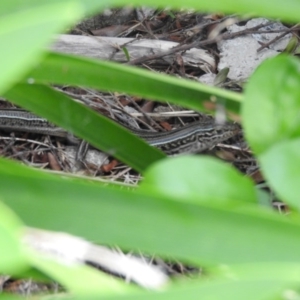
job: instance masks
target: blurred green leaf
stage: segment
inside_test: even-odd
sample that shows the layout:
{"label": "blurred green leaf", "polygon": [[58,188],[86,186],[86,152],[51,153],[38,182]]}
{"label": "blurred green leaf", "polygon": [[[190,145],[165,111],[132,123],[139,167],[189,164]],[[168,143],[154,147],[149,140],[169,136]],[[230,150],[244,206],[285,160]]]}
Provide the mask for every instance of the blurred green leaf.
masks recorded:
{"label": "blurred green leaf", "polygon": [[79,57],[71,55],[55,53],[49,53],[39,65],[31,72],[26,76],[26,80],[42,83],[70,84],[87,86],[103,90],[114,90],[149,98],[154,100],[167,101],[195,109],[203,109],[203,102],[209,100],[212,95],[217,96],[226,100],[226,106],[230,109],[237,110],[242,99],[240,94],[224,90],[194,82],[148,71],[135,67],[131,67],[111,62],[101,61],[93,59]]}
{"label": "blurred green leaf", "polygon": [[110,187],[103,184],[66,176],[56,176],[22,166],[18,164],[1,159],[0,169],[1,187],[2,198],[22,219],[27,225],[57,231],[65,231],[93,241],[98,241],[104,244],[117,245],[126,249],[136,249],[163,256],[174,257],[200,265],[204,264],[260,262],[280,261],[285,262],[299,262],[300,242],[298,238],[300,227],[300,223],[257,208],[248,204],[236,210],[212,203],[179,202],[170,198],[137,190],[132,191],[124,189]]}
{"label": "blurred green leaf", "polygon": [[[45,9],[49,6],[49,0],[25,0],[27,1],[19,0],[2,0],[0,3],[0,15],[4,15],[13,14],[17,13],[21,11],[25,11],[40,8],[45,8],[44,14],[47,14],[49,12]],[[80,7],[80,15],[85,15],[89,14],[94,13],[101,8],[106,6],[112,1],[104,0],[100,2],[96,0],[68,0],[63,2],[59,0],[51,0],[51,3],[54,5],[60,4],[65,6],[66,8],[70,6],[70,3],[73,3],[74,7]],[[68,21],[72,17],[74,21],[78,17],[77,13],[76,15],[72,15],[68,16]],[[43,18],[43,15],[39,17]],[[22,19],[20,22],[21,23]]]}
{"label": "blurred green leaf", "polygon": [[29,267],[20,243],[20,239],[22,232],[23,225],[16,215],[5,205],[0,201],[0,246],[1,244],[0,253],[0,259],[1,273],[8,273],[13,274],[24,271],[24,269]]}
{"label": "blurred green leaf", "polygon": [[[83,16],[79,6],[73,1],[55,2],[41,1],[40,5],[36,5],[31,7],[29,2],[24,6],[19,8],[15,6],[9,6],[7,10],[3,2],[0,7],[4,8],[4,12],[10,9],[10,13],[2,14],[0,24],[1,47],[0,48],[1,64],[0,87],[0,91],[3,91],[14,83],[39,61],[42,56],[41,48],[49,44],[53,33],[56,32],[71,21]],[[19,54],[21,50],[22,55]]]}
{"label": "blurred green leaf", "polygon": [[[190,300],[199,299],[208,300],[231,299],[255,300],[278,299],[291,299],[287,296],[298,296],[299,292],[297,288],[297,284],[294,282],[289,282],[283,279],[281,280],[240,280],[224,281],[218,280],[195,284],[196,283],[188,283],[183,287],[176,288],[161,292],[157,292],[139,293],[135,295],[109,296],[101,298],[102,299],[117,300],[122,299],[126,300],[128,299],[150,300],[154,299],[159,300],[179,300],[183,299]],[[86,298],[80,297],[74,297],[73,300],[90,300],[97,299],[90,297]],[[298,298],[290,298],[294,300]]]}
{"label": "blurred green leaf", "polygon": [[127,48],[125,47],[123,47],[121,48],[124,53],[126,57],[127,61],[130,61],[130,55]]}
{"label": "blurred green leaf", "polygon": [[282,200],[296,208],[300,211],[300,201],[299,203],[300,188],[299,184],[300,172],[299,165],[300,167],[300,157],[299,153],[300,145],[300,138],[283,142],[277,144],[267,151],[264,152],[259,158],[260,163],[266,177],[268,181],[274,190],[279,195]]}
{"label": "blurred green leaf", "polygon": [[89,13],[95,12],[97,8],[104,8],[109,1],[86,0],[69,0],[63,1],[55,0],[51,1],[43,0],[28,0],[24,1],[20,0],[2,0],[0,4],[0,16],[1,14],[0,29],[1,42],[0,51],[1,61],[0,88],[0,92],[4,91],[19,80],[28,70],[38,63],[43,55],[42,49],[49,45],[54,34],[64,29]]}
{"label": "blurred green leaf", "polygon": [[153,191],[158,193],[183,202],[193,202],[198,203],[205,202],[229,204],[243,204],[246,202],[256,202],[256,192],[253,184],[249,178],[244,177],[230,166],[215,159],[207,157],[186,156],[182,156],[171,160],[165,160],[155,164],[150,167],[145,174],[145,178],[140,187],[144,191]]}
{"label": "blurred green leaf", "polygon": [[294,53],[294,52],[296,49],[299,41],[297,37],[295,36],[291,36],[293,37],[289,40],[288,44],[284,50],[284,53],[291,54],[289,53]]}
{"label": "blurred green leaf", "polygon": [[155,148],[151,147],[143,141],[139,139],[123,127],[108,119],[98,114],[87,107],[80,104],[72,100],[62,93],[56,91],[44,85],[28,84],[18,84],[9,90],[5,95],[5,97],[27,109],[41,115],[45,115],[54,123],[66,129],[89,142],[96,147],[110,154],[135,168],[137,170],[143,172],[146,167],[155,161],[166,156],[162,153]]}
{"label": "blurred green leaf", "polygon": [[219,279],[223,278],[223,279],[246,280],[279,280],[279,281],[283,279],[287,281],[294,282],[298,282],[300,274],[300,263],[278,262],[268,262],[266,263],[237,264],[227,265],[221,265],[211,268],[211,272]]}
{"label": "blurred green leaf", "polygon": [[[255,197],[252,185],[237,174],[222,166],[217,184],[205,178],[205,174],[202,170],[198,173],[188,159],[182,159],[187,165],[178,164],[182,171],[192,169],[195,177],[184,180],[182,174],[171,163],[172,180],[165,179],[167,172],[162,166],[170,167],[168,161],[150,170],[144,188],[131,191],[65,176],[55,176],[23,167],[5,160],[0,160],[1,197],[28,224],[50,229],[67,231],[87,238],[91,240],[173,257],[200,265],[215,265],[220,264],[244,280],[211,280],[203,284],[188,285],[161,293],[144,293],[135,297],[144,298],[180,299],[184,298],[221,299],[288,299],[299,297],[298,287],[298,272],[300,242],[298,237],[300,225],[298,220],[290,220],[265,211],[250,203]],[[300,121],[299,112],[299,61],[283,56],[266,62],[251,79],[246,92],[247,103],[243,110],[246,132],[250,145],[259,156],[260,163],[265,175],[280,197],[299,209],[297,184],[298,174]],[[212,95],[227,99],[228,109],[237,110],[244,96],[193,83],[106,62],[100,62],[57,54],[47,54],[44,60],[25,78],[35,82],[84,85],[105,90],[117,90],[162,101],[168,101],[196,109],[202,108],[202,103]],[[65,1],[31,0],[3,0],[0,4],[2,74],[0,88],[2,94],[35,65],[39,63],[43,55],[41,49],[48,45],[52,34],[74,23],[80,17],[107,5],[123,5],[129,1],[69,0]],[[112,144],[97,140],[96,132],[88,133],[77,125],[82,121],[79,114],[79,106],[69,106],[68,99],[41,85],[18,85],[11,96],[25,107],[46,117],[58,124],[83,136],[95,144],[111,151]],[[183,5],[207,11],[215,11],[247,13],[298,21],[300,1],[288,0],[282,6],[282,1],[276,0],[270,3],[259,0],[248,0],[232,2],[217,0],[212,2],[188,0]],[[22,225],[15,217],[6,217],[7,210],[4,206],[0,220],[1,266],[17,269],[26,264],[19,247],[18,233]],[[79,293],[84,291],[76,276],[69,275],[70,281],[62,277],[64,270],[58,266],[42,266],[43,262],[36,258],[41,269],[59,279],[69,287]],[[182,8],[182,1],[168,1],[148,0],[143,5]],[[162,157],[156,150],[148,152],[154,155],[143,164],[140,157],[135,167],[142,171],[151,163]],[[233,209],[223,203],[222,192],[236,201],[243,197],[239,209]],[[84,110],[84,116],[92,123],[86,127],[95,131],[96,124],[104,123],[94,114]],[[155,176],[160,176],[158,170],[162,171],[163,181],[172,187],[162,187]],[[123,147],[119,158],[131,163],[132,154],[123,154]],[[98,293],[94,275],[87,275],[93,282],[93,292]],[[113,127],[106,135],[120,135],[120,131]],[[212,168],[206,173],[219,169],[216,164],[202,163]],[[199,201],[198,194],[203,191],[206,196],[205,201]],[[251,263],[234,268],[228,264]],[[237,190],[233,190],[232,181],[236,182]],[[135,0],[129,3],[140,5],[140,1]],[[175,175],[185,181],[175,181]],[[197,175],[202,182],[197,186]],[[128,140],[136,141],[129,134]],[[184,196],[188,201],[180,201]],[[243,193],[241,186],[248,192]],[[208,186],[200,187],[206,182]]]}
{"label": "blurred green leaf", "polygon": [[0,297],[1,297],[0,299],[3,300],[18,300],[22,299],[22,298],[16,295],[11,295],[5,294],[3,293]]}
{"label": "blurred green leaf", "polygon": [[258,69],[250,79],[245,91],[245,101],[242,112],[245,133],[250,145],[257,154],[262,153],[277,143],[290,139],[300,137],[300,89],[299,85],[300,75],[300,62],[295,58],[282,55],[264,62]]}
{"label": "blurred green leaf", "polygon": [[[295,0],[286,0],[282,6],[282,1],[278,0],[273,0],[271,5],[268,1],[254,0],[230,1],[219,0],[209,1],[185,0],[184,2],[180,0],[175,0],[171,1],[167,0],[144,0],[142,5],[148,5],[154,7],[169,7],[181,9],[184,8],[191,8],[202,11],[211,12],[236,13],[243,13],[247,15],[257,16],[258,15],[273,18],[281,18],[282,20],[298,22],[299,21],[299,17],[297,13],[300,9],[300,5],[299,1]],[[113,4],[124,4],[128,3],[128,0],[116,0]],[[140,0],[131,0],[129,4],[139,6],[140,4]]]}

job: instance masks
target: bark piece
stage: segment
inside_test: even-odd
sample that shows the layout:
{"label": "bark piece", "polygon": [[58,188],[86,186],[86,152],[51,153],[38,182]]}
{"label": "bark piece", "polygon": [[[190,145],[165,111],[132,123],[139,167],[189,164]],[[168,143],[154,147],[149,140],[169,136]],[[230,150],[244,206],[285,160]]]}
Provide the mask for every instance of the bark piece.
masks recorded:
{"label": "bark piece", "polygon": [[[94,37],[70,35],[59,35],[52,46],[52,50],[59,52],[85,56],[99,59],[116,61],[122,63],[128,62],[126,56],[121,47],[126,47],[131,60],[145,56],[149,56],[160,52],[169,50],[179,44],[177,43],[168,41],[156,40],[138,40],[131,38],[99,37]],[[214,72],[216,65],[214,57],[205,50],[193,48],[181,54],[186,68],[189,67],[200,68],[206,72]],[[174,55],[169,55],[151,62],[151,64],[165,65],[174,62]]]}

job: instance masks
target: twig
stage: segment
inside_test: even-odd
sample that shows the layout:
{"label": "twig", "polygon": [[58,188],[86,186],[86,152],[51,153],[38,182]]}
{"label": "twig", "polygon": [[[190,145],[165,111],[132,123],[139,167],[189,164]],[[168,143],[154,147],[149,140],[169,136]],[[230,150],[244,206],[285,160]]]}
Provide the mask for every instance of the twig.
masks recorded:
{"label": "twig", "polygon": [[[296,26],[291,27],[291,28],[286,30],[281,34],[270,41],[266,43],[264,43],[261,47],[257,49],[257,52],[261,52],[260,51],[274,43],[283,37],[287,34],[295,30],[299,30],[298,26],[300,25],[298,24],[294,25]],[[279,32],[277,31],[272,31],[272,33]],[[261,33],[265,33],[263,32],[258,32]]]}
{"label": "twig", "polygon": [[126,64],[131,65],[135,65],[143,63],[151,60],[160,58],[169,55],[173,54],[180,51],[186,51],[191,49],[192,48],[197,47],[201,47],[216,43],[219,41],[224,40],[232,39],[240,36],[249,34],[256,33],[258,29],[268,26],[274,23],[273,21],[265,24],[261,24],[251,28],[232,33],[225,33],[215,38],[202,41],[203,42],[196,41],[192,43],[185,45],[180,45],[173,48],[167,51],[163,51],[159,53],[149,56],[144,56],[131,61],[126,63]]}

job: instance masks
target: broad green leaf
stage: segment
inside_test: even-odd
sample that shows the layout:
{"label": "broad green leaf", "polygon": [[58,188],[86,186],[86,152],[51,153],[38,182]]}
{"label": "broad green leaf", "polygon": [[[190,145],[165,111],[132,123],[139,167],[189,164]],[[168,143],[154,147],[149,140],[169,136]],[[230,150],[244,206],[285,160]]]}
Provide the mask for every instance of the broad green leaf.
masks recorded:
{"label": "broad green leaf", "polygon": [[41,48],[49,44],[52,34],[62,28],[66,24],[82,15],[80,8],[74,1],[66,1],[53,3],[48,1],[44,1],[39,6],[35,6],[30,9],[30,3],[21,9],[15,6],[14,11],[10,11],[10,14],[1,15],[0,26],[1,45],[0,50],[1,63],[0,90],[3,91],[18,80],[21,76],[38,62],[42,55]]}
{"label": "broad green leaf", "polygon": [[20,240],[23,226],[21,221],[18,218],[7,206],[0,202],[0,246],[1,244],[0,253],[0,273],[9,273],[14,274],[22,271],[29,266],[28,265],[22,250],[22,245],[21,247]]}
{"label": "broad green leaf", "polygon": [[291,220],[267,211],[246,207],[242,210],[233,210],[216,204],[183,202],[137,190],[133,191],[106,186],[81,179],[65,176],[55,176],[38,170],[34,170],[6,160],[0,159],[0,173],[2,198],[20,217],[27,224],[33,227],[43,228],[56,231],[65,231],[103,244],[118,245],[126,249],[144,251],[170,257],[174,257],[200,265],[207,264],[223,264],[279,261],[284,262],[299,262],[300,243],[299,237],[300,223],[296,220]]}
{"label": "broad green leaf", "polygon": [[[185,286],[168,290],[163,292],[157,292],[139,293],[135,295],[129,295],[100,297],[101,299],[114,300],[121,300],[119,299],[130,300],[150,300],[154,299],[159,300],[183,300],[181,299],[190,300],[198,299],[205,300],[215,300],[226,299],[230,300],[234,299],[253,300],[293,299],[299,299],[297,298],[289,298],[289,296],[299,297],[298,282],[289,282],[283,279],[279,280],[254,280],[239,280],[241,281],[234,280],[228,281],[222,280],[208,281],[204,283],[187,283]],[[96,298],[88,297],[87,298],[81,297],[74,297],[73,300],[96,300]]]}
{"label": "broad green leaf", "polygon": [[142,172],[146,167],[155,161],[164,157],[163,153],[148,145],[143,141],[139,140],[125,129],[114,122],[96,113],[90,109],[72,100],[67,96],[48,87],[43,85],[29,84],[18,84],[8,91],[5,95],[5,97],[27,109],[41,115],[45,115],[50,120],[54,123],[66,129],[89,142],[96,147],[110,154],[135,168],[137,170]]}
{"label": "broad green leaf", "polygon": [[111,90],[124,92],[162,101],[168,101],[198,110],[203,108],[203,101],[208,101],[212,95],[217,96],[226,100],[226,108],[237,110],[242,98],[240,94],[204,85],[197,82],[194,82],[140,69],[140,68],[126,66],[115,63],[63,54],[53,53],[49,53],[39,65],[31,72],[26,76],[26,80],[45,83],[69,84],[87,86],[107,91]]}
{"label": "broad green leaf", "polygon": [[284,201],[300,210],[300,201],[299,203],[300,188],[299,184],[300,172],[299,165],[300,167],[300,157],[299,153],[300,141],[300,137],[296,139],[279,143],[263,153],[259,158],[260,164],[265,176],[272,187],[280,197]]}
{"label": "broad green leaf", "polygon": [[[44,7],[49,4],[49,0],[25,0],[27,1],[19,0],[2,0],[0,4],[0,15],[4,15],[18,13],[19,11],[23,11],[35,9],[39,8]],[[59,4],[65,5],[67,8],[72,2],[75,6],[80,7],[80,15],[85,15],[89,14],[94,13],[101,8],[105,7],[112,2],[108,0],[106,1],[104,0],[100,2],[96,0],[72,0],[64,1],[64,4],[62,4],[62,0],[50,0],[53,5]],[[68,16],[69,18],[73,18],[75,21],[78,16],[77,14]],[[44,12],[47,13],[47,11]]]}
{"label": "broad green leaf", "polygon": [[[144,0],[143,5],[155,6],[164,7],[185,8],[192,8],[203,11],[213,12],[220,11],[226,13],[242,13],[255,15],[259,15],[272,18],[279,18],[291,21],[298,22],[299,18],[297,13],[300,9],[300,5],[299,1],[295,0],[286,0],[282,6],[282,1],[278,0],[273,0],[271,5],[266,1],[256,0],[226,1],[222,0],[206,1],[188,0],[182,1],[178,0],[174,1],[162,0]],[[121,5],[127,3],[129,1],[122,0],[117,0],[113,3]],[[141,2],[138,0],[133,0],[129,3],[132,5],[140,5]]]}
{"label": "broad green leaf", "polygon": [[186,156],[182,156],[171,160],[164,160],[153,165],[149,168],[145,174],[145,178],[141,185],[141,189],[159,193],[180,201],[185,201],[197,203],[205,202],[229,204],[235,203],[256,202],[256,192],[252,183],[249,178],[244,177],[231,167],[215,159],[207,157]]}
{"label": "broad green leaf", "polygon": [[20,297],[16,295],[2,294],[0,299],[3,300],[19,300],[23,298],[20,298]]}
{"label": "broad green leaf", "polygon": [[[270,262],[269,269],[277,271],[277,265],[272,265],[275,261],[299,263],[299,223],[266,213],[253,210],[233,211],[219,204],[220,195],[216,192],[212,203],[193,201],[192,192],[188,193],[188,184],[180,189],[190,197],[188,202],[175,201],[177,196],[169,196],[170,190],[147,194],[145,190],[130,191],[110,188],[76,179],[51,176],[38,171],[32,171],[4,161],[0,166],[1,192],[6,203],[13,207],[27,223],[81,234],[92,240],[121,245],[130,249],[134,248],[180,258],[190,262],[213,264],[219,263]],[[273,65],[266,77],[262,74],[256,83],[266,83],[266,87],[275,90],[265,92],[264,87],[258,86],[264,93],[252,91],[249,98],[259,101],[260,107],[255,102],[250,113],[259,116],[255,121],[249,115],[245,117],[247,135],[254,150],[261,155],[260,162],[267,178],[281,197],[297,207],[297,169],[299,142],[299,94],[297,90],[298,62],[290,60],[287,65],[283,58],[281,62]],[[41,57],[40,49],[47,45],[51,34],[71,23],[84,13],[84,6],[94,5],[96,1],[33,1],[26,2],[36,6],[26,11],[21,10],[25,2],[3,0],[0,6],[6,5],[14,13],[13,4],[18,8],[17,15],[4,15],[2,8],[0,35],[5,46],[0,51],[4,63],[0,87],[3,90],[16,81]],[[214,95],[229,99],[228,106],[235,109],[239,104],[230,100],[242,100],[241,96],[222,94],[216,89],[208,90],[184,84],[177,89],[177,82],[161,79],[164,84],[156,83],[151,76],[122,69],[113,68],[109,65],[101,66],[104,76],[122,73],[124,82],[110,83],[110,79],[100,84],[94,83],[90,76],[95,66],[88,69],[85,62],[82,73],[74,62],[74,73],[63,78],[65,83],[82,84],[98,88],[119,90],[160,100],[170,100],[185,105],[185,98],[192,98],[190,107],[199,109],[198,97],[204,98]],[[209,282],[203,285],[174,290],[159,294],[141,294],[136,297],[171,299],[196,298],[200,295],[202,299],[266,299],[300,297],[292,282],[298,273],[291,267],[284,265],[284,271],[276,273],[280,280],[265,280],[262,275],[259,279],[217,282]],[[237,1],[233,3],[221,0],[211,2],[188,0],[183,5],[209,11],[240,12],[268,15],[274,17],[280,16],[287,20],[298,20],[299,1],[289,0],[282,7],[282,1],[276,0],[271,4],[256,0]],[[4,242],[8,249],[13,249],[18,243],[7,219],[3,218],[4,230],[0,230],[1,246]],[[165,7],[170,2],[153,0],[142,3]],[[47,111],[36,100],[34,111],[47,115]],[[261,102],[260,94],[274,100],[273,104]],[[63,124],[58,115],[52,111],[53,120]],[[16,52],[25,47],[23,58],[16,56]],[[226,194],[237,197],[228,184]],[[172,1],[174,7],[181,7],[182,1]],[[110,4],[124,4],[128,1],[110,1]],[[77,82],[72,81],[79,73],[81,78]],[[253,271],[254,275],[262,266],[257,265]],[[67,14],[67,7],[73,8],[73,13]],[[36,11],[40,12],[43,20],[37,18]],[[85,130],[74,129],[84,136]],[[11,70],[8,62],[14,59]],[[247,277],[251,271],[243,269]],[[139,83],[137,88],[132,86],[135,81]],[[71,287],[77,280],[70,279]],[[63,271],[54,267],[54,273]],[[197,186],[193,183],[191,189],[196,190]],[[52,11],[55,6],[62,11]],[[265,82],[270,74],[270,84]],[[282,84],[284,92],[277,89]],[[289,281],[280,279],[287,275]],[[130,3],[141,5],[138,0]],[[52,69],[60,68],[57,63]],[[253,136],[257,131],[260,137]],[[42,77],[49,84],[49,79]],[[162,97],[161,91],[167,92]],[[80,285],[76,291],[81,292]],[[46,68],[41,71],[52,71]],[[256,127],[255,122],[262,125]]]}
{"label": "broad green leaf", "polygon": [[69,0],[63,1],[55,0],[51,1],[43,0],[2,0],[0,4],[0,13],[1,17],[0,24],[0,31],[1,43],[0,52],[1,60],[0,91],[4,91],[17,81],[31,68],[40,60],[43,55],[43,49],[52,41],[53,34],[65,29],[69,25],[82,18],[88,13],[95,12],[97,8],[104,8],[109,1],[83,0]]}
{"label": "broad green leaf", "polygon": [[211,273],[219,279],[221,278],[235,280],[252,280],[256,279],[265,280],[284,280],[292,282],[296,282],[299,280],[300,272],[300,263],[286,263],[278,262],[258,263],[254,263],[249,264],[225,265],[220,265],[215,268],[210,269]]}
{"label": "broad green leaf", "polygon": [[300,75],[300,63],[296,58],[288,57],[284,55],[271,59],[262,64],[251,78],[246,88],[245,99],[242,112],[246,136],[250,145],[257,154],[262,153],[277,143],[290,139],[300,137],[300,89],[299,85]]}

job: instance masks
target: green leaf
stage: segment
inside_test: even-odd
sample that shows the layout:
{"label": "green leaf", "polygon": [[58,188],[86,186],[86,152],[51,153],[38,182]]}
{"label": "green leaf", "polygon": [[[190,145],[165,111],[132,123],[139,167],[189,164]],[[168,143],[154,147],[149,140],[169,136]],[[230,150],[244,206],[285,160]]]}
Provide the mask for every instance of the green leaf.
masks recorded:
{"label": "green leaf", "polygon": [[[0,91],[3,91],[14,83],[39,61],[42,55],[41,49],[49,44],[52,34],[63,28],[63,26],[73,20],[82,16],[80,8],[74,1],[55,2],[43,1],[40,5],[36,5],[30,9],[30,3],[26,6],[21,8],[11,7],[10,14],[6,13],[1,16],[0,27],[1,45],[0,50],[1,62]],[[5,4],[0,5],[5,8]],[[21,50],[22,55],[19,54]]]}
{"label": "green leaf", "polygon": [[237,110],[242,99],[240,94],[204,85],[199,83],[160,74],[111,62],[100,61],[93,59],[83,58],[70,55],[54,53],[50,53],[25,79],[40,83],[49,83],[81,85],[108,91],[114,90],[162,101],[168,101],[195,109],[203,109],[203,102],[208,100],[213,95],[226,99],[226,108]]}
{"label": "green leaf", "polygon": [[[46,0],[29,0],[25,1],[21,0],[2,0],[0,4],[0,15],[4,15],[17,13],[23,11],[35,9],[45,7],[46,9],[50,1]],[[51,4],[55,5],[59,4],[64,5],[67,7],[72,3],[78,7],[80,7],[80,15],[84,15],[94,13],[101,8],[105,7],[110,1],[104,0],[100,2],[96,0],[69,0],[63,2],[59,0],[51,0]],[[73,15],[69,14],[68,18],[73,18],[74,21],[79,15]],[[45,9],[45,14],[48,13]]]}
{"label": "green leaf", "polygon": [[[161,292],[157,292],[139,293],[135,295],[129,295],[101,297],[101,299],[118,300],[122,299],[127,300],[150,300],[154,299],[159,300],[183,300],[181,299],[190,300],[199,299],[208,300],[231,299],[255,300],[278,299],[298,299],[296,298],[287,298],[291,296],[297,297],[299,294],[297,282],[289,282],[285,280],[254,280],[236,280],[226,281],[218,280],[195,284],[196,283],[188,283],[183,287],[176,288]],[[78,297],[74,297],[73,300],[91,300],[94,298]]]}
{"label": "green leaf", "polygon": [[124,53],[126,57],[127,61],[130,61],[130,55],[127,48],[125,47],[121,47],[121,48]]}
{"label": "green leaf", "polygon": [[18,296],[14,295],[2,294],[1,296],[1,300],[18,300],[23,299]]}
{"label": "green leaf", "polygon": [[284,201],[300,210],[299,196],[300,194],[300,188],[299,184],[300,172],[299,168],[300,164],[299,148],[300,146],[300,138],[280,143],[274,146],[259,157],[260,164],[268,181],[272,187],[280,197]]}
{"label": "green leaf", "polygon": [[2,0],[0,4],[0,13],[1,17],[0,26],[1,45],[0,49],[1,63],[0,86],[0,92],[4,91],[17,81],[31,68],[38,63],[43,55],[42,51],[51,41],[53,34],[62,30],[87,14],[93,12],[97,9],[105,7],[109,1],[83,0],[69,0],[63,1],[55,0],[51,1],[43,0],[28,0],[24,1],[20,0]]}
{"label": "green leaf", "polygon": [[100,115],[88,108],[72,100],[67,96],[52,89],[46,86],[33,84],[18,84],[8,91],[5,95],[5,97],[27,109],[43,116],[45,116],[54,123],[62,127],[89,142],[96,147],[110,154],[135,168],[137,170],[142,172],[148,166],[155,161],[165,157],[163,153],[150,146],[143,141],[139,139],[123,127],[108,119]]}
{"label": "green leaf", "polygon": [[295,58],[289,57],[282,55],[281,56],[271,59],[262,64],[251,78],[246,88],[245,99],[242,113],[244,124],[245,133],[250,145],[257,154],[260,154],[276,144],[289,139],[300,137],[300,89],[299,85],[300,75],[300,62]]}
{"label": "green leaf", "polygon": [[292,36],[289,41],[285,49],[284,48],[284,53],[289,54],[294,53],[298,45],[298,38],[296,36]]}
{"label": "green leaf", "polygon": [[[22,249],[20,242],[21,235],[23,230],[23,225],[19,219],[7,206],[0,202],[0,243],[1,247],[0,254],[0,273],[6,273],[15,274],[24,271],[24,269],[28,267],[28,264]],[[11,189],[13,184],[10,184]]]}
{"label": "green leaf", "polygon": [[103,244],[118,245],[126,249],[144,251],[164,256],[173,257],[203,266],[203,264],[269,262],[279,261],[284,262],[299,262],[300,242],[298,238],[300,227],[300,223],[296,220],[290,220],[270,212],[247,207],[236,210],[212,203],[180,202],[167,197],[147,193],[140,190],[131,191],[125,189],[115,188],[91,181],[65,176],[55,176],[38,170],[34,170],[6,160],[0,159],[1,194],[4,201],[10,207],[20,216],[25,223],[31,226],[57,231],[65,231],[85,238],[92,241],[98,241]]}
{"label": "green leaf", "polygon": [[[220,0],[208,1],[186,0],[184,2],[179,0],[173,1],[165,0],[145,0],[142,5],[148,5],[154,7],[158,6],[161,7],[166,7],[166,6],[179,9],[186,8],[193,8],[197,10],[214,12],[219,11],[226,13],[240,13],[264,16],[274,18],[279,18],[291,21],[298,22],[299,18],[297,13],[300,9],[300,5],[299,1],[295,0],[286,0],[282,6],[282,1],[278,0],[273,0],[271,6],[269,2],[257,0],[229,1]],[[119,5],[129,3],[125,0],[118,0],[113,3]],[[130,5],[140,5],[140,0],[134,0],[130,1]]]}
{"label": "green leaf", "polygon": [[300,264],[298,263],[267,262],[267,263],[236,264],[232,265],[221,265],[211,269],[211,273],[218,278],[240,280],[281,280],[283,279],[287,281],[293,282],[298,282],[300,274]]}
{"label": "green leaf", "polygon": [[171,160],[164,160],[153,165],[149,168],[145,174],[145,178],[141,185],[141,189],[158,193],[180,201],[185,201],[199,203],[203,202],[220,203],[226,204],[235,203],[256,202],[256,192],[252,183],[249,178],[244,177],[230,166],[215,159],[207,157],[182,156]]}

